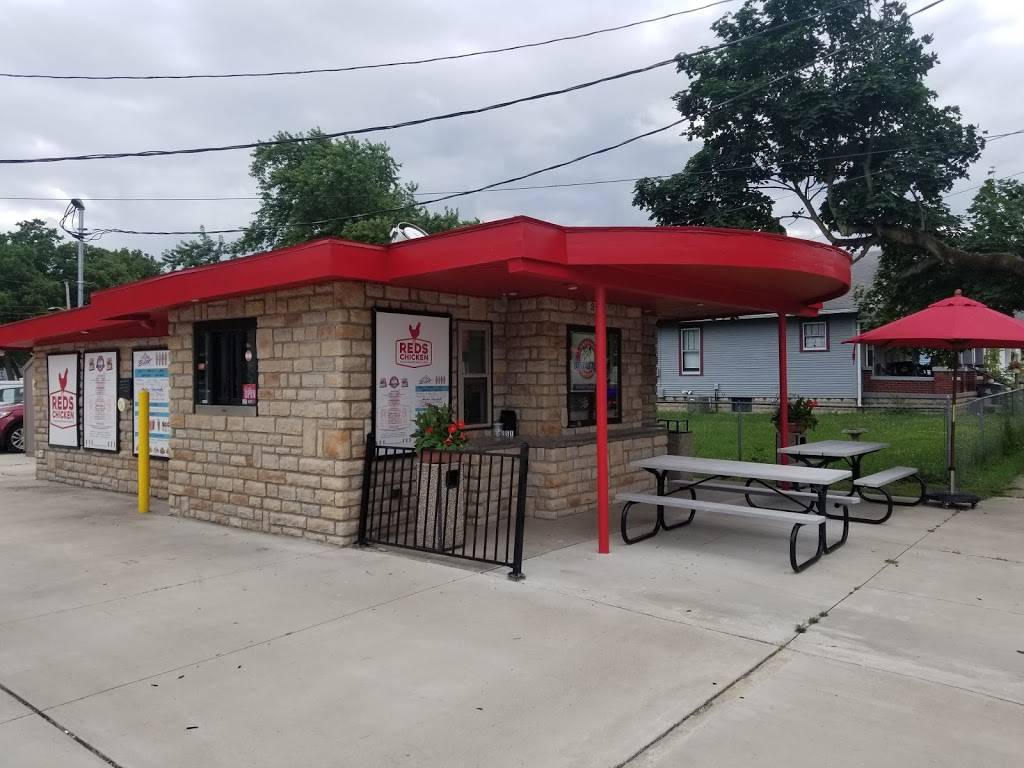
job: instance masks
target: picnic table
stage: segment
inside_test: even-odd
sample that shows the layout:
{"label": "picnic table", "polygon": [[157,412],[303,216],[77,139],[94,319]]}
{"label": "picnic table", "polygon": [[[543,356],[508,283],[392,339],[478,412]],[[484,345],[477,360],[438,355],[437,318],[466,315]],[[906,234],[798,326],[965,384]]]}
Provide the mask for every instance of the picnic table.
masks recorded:
{"label": "picnic table", "polygon": [[[863,459],[867,455],[881,451],[889,447],[887,443],[861,441],[857,440],[826,440],[779,448],[777,453],[794,457],[808,467],[826,467],[838,461],[844,461],[849,464],[852,472],[852,479],[856,482],[861,476],[861,467]],[[850,495],[856,492],[851,488]]]}
{"label": "picnic table", "polygon": [[[829,503],[835,503],[837,498],[829,496],[829,487],[852,477],[849,470],[793,465],[782,465],[669,455],[661,455],[633,462],[631,467],[643,469],[654,475],[657,485],[657,495],[622,493],[616,498],[625,502],[622,517],[622,538],[628,545],[652,537],[662,530],[670,530],[690,524],[696,511],[760,518],[793,525],[790,537],[790,560],[794,570],[799,572],[825,554],[833,551],[846,542],[848,531],[848,508],[844,505],[842,538],[831,546],[826,543],[825,513]],[[756,484],[765,494],[793,500],[787,493],[788,484],[797,484],[811,488],[815,503],[800,512],[760,507],[744,507],[697,499],[696,493],[703,485],[709,490],[719,490],[713,482],[721,478],[741,479]],[[654,527],[648,532],[632,537],[628,535],[627,516],[630,506],[637,503],[655,505],[657,511]],[[818,525],[818,547],[815,555],[801,564],[796,560],[796,536],[803,525]],[[667,523],[665,516],[666,506],[691,511],[688,518],[671,524]],[[668,491],[669,473],[684,473],[690,477],[675,481],[673,491]],[[672,496],[681,491],[688,492],[691,498],[687,500]],[[815,507],[818,514],[810,514]]]}

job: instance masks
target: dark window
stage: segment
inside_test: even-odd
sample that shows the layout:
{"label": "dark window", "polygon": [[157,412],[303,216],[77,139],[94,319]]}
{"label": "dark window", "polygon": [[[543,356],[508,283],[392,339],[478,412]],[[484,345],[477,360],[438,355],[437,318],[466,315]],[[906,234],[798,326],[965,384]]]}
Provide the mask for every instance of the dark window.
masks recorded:
{"label": "dark window", "polygon": [[468,426],[489,426],[491,422],[491,327],[489,323],[459,322],[460,365],[459,369],[460,381],[459,395],[462,409],[462,418]]}
{"label": "dark window", "polygon": [[194,344],[194,400],[197,405],[236,406],[257,406],[257,396],[258,364],[256,346],[256,319],[244,319],[201,323],[195,323]]}
{"label": "dark window", "polygon": [[[596,404],[597,382],[595,335],[593,327],[569,326],[567,336],[567,406],[569,427],[590,426],[596,424]],[[621,333],[620,329],[607,329],[607,355],[608,369],[607,374],[608,422],[619,423],[622,419],[622,390]]]}

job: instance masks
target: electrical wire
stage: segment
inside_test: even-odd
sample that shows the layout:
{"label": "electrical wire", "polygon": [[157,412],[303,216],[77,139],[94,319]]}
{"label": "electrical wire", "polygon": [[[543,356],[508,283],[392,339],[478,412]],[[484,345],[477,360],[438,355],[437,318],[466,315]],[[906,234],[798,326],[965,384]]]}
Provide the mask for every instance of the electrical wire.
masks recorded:
{"label": "electrical wire", "polygon": [[700,6],[614,26],[544,40],[458,54],[440,55],[427,58],[325,68],[301,69],[274,71],[209,74],[100,75],[37,74],[0,72],[0,77],[24,79],[106,81],[186,80],[276,77],[345,72],[408,66],[463,59],[540,47],[557,43],[582,39],[666,20],[698,12],[740,0],[718,0]]}
{"label": "electrical wire", "polygon": [[[508,186],[485,190],[491,192],[522,191],[591,186],[621,183],[632,183],[645,179],[666,179],[677,175],[696,176],[751,170],[760,167],[753,165],[737,165],[720,167],[713,166],[709,171],[681,171],[670,174],[650,174],[645,176],[587,180],[535,185]],[[163,202],[258,201],[264,199],[258,195],[244,196],[214,196],[170,197],[148,196],[86,197],[78,198],[86,202]],[[936,142],[925,144],[911,144],[885,149],[875,149],[870,151],[818,156],[791,161],[779,161],[778,166],[801,164],[832,159],[854,159],[871,155],[881,155],[910,150],[918,150],[942,145]],[[64,202],[68,197],[20,196],[0,196],[0,200]],[[1024,128],[983,136],[986,144],[1006,138],[1024,134]],[[414,196],[448,195],[452,191],[415,191]],[[980,185],[949,193],[950,196],[980,188]],[[1022,171],[999,178],[1004,179],[1024,175]]]}
{"label": "electrical wire", "polygon": [[[307,222],[292,222],[291,226],[316,226],[343,221],[348,221],[401,212],[414,208],[438,203],[503,186],[577,163],[592,157],[608,153],[646,138],[670,130],[688,121],[682,118],[666,125],[653,129],[601,148],[577,156],[573,158],[513,177],[474,188],[435,197],[429,200],[362,213]],[[788,78],[826,59],[844,53],[867,40],[876,36],[893,25],[885,25],[847,45],[838,47],[816,58],[809,63],[785,72],[712,106],[708,111],[715,112],[747,96]],[[113,228],[102,228],[94,231],[100,235],[109,233],[143,235],[199,235],[201,230],[148,231]],[[206,234],[238,234],[247,230],[243,227],[223,229],[205,229]],[[933,0],[905,17],[911,18],[941,4],[947,0]]]}
{"label": "electrical wire", "polygon": [[[488,112],[577,91],[651,71],[655,69],[712,53],[756,39],[776,31],[817,18],[862,0],[846,0],[822,11],[772,26],[746,36],[714,46],[702,48],[694,52],[680,54],[648,65],[559,89],[547,91],[480,107],[387,124],[323,133],[313,137],[305,136],[224,145],[174,149],[163,149],[128,152],[100,153],[30,158],[0,158],[0,164],[9,165],[156,157],[212,153],[327,140],[342,137],[389,131]],[[936,4],[945,0],[935,0]]]}

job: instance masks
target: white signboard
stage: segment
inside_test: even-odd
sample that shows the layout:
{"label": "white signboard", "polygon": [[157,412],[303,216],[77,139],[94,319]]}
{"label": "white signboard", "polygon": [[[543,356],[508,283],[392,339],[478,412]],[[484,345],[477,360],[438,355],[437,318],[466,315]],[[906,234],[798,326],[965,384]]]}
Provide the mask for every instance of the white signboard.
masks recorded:
{"label": "white signboard", "polygon": [[449,317],[377,311],[375,315],[375,348],[374,419],[377,446],[413,447],[414,416],[429,404],[449,404],[451,395],[451,363],[450,346],[451,322]]}
{"label": "white signboard", "polygon": [[47,359],[48,375],[48,412],[49,432],[48,441],[51,446],[60,446],[79,447],[78,431],[79,416],[78,403],[78,353],[49,355]]}
{"label": "white signboard", "polygon": [[170,418],[169,399],[170,395],[169,368],[169,351],[165,349],[133,351],[133,363],[132,367],[134,399],[133,406],[133,453],[138,454],[138,392],[145,391],[150,392],[149,413],[149,427],[150,457],[170,458]]}
{"label": "white signboard", "polygon": [[116,351],[106,352],[85,352],[83,358],[83,447],[89,449],[116,452],[118,448],[117,384],[118,376],[118,355]]}

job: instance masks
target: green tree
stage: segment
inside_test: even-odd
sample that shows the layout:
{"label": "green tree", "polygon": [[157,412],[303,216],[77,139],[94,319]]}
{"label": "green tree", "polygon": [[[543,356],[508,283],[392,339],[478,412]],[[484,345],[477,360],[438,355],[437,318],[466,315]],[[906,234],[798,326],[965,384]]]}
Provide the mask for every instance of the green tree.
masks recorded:
{"label": "green tree", "polygon": [[[57,230],[37,219],[18,223],[13,231],[0,234],[0,324],[38,315],[65,305],[65,280],[73,297],[76,293],[77,269],[77,244],[64,240]],[[155,259],[139,250],[121,249],[109,250],[89,243],[86,250],[86,298],[94,291],[159,274],[159,266]]]}
{"label": "green tree", "polygon": [[[457,210],[447,209],[442,213],[432,213],[416,204],[414,184],[401,181],[400,168],[386,144],[351,138],[323,139],[321,129],[313,129],[303,136],[311,140],[298,143],[261,146],[254,150],[250,171],[260,190],[261,203],[252,223],[235,245],[236,252],[244,253],[281,247],[329,236],[371,243],[386,242],[391,228],[400,221],[412,223],[432,233],[472,223],[460,221]],[[274,139],[297,138],[295,134],[281,132]],[[373,216],[362,216],[368,212],[393,210],[402,209]]]}
{"label": "green tree", "polygon": [[162,256],[163,268],[168,272],[216,263],[229,256],[229,249],[221,235],[215,240],[206,233],[205,228],[201,226],[199,237],[194,239],[183,241],[173,248],[164,251]]}
{"label": "green tree", "polygon": [[[1011,313],[1024,309],[1024,276],[987,269],[979,269],[970,264],[947,264],[923,257],[919,248],[898,244],[885,244],[873,285],[860,296],[860,304],[876,323],[886,322],[917,310],[931,302],[950,295],[959,287],[968,295],[1004,312]],[[980,188],[963,218],[950,222],[946,229],[953,234],[953,242],[966,251],[983,255],[991,253],[1024,253],[1024,184],[1014,180],[989,179]]]}
{"label": "green tree", "polygon": [[[681,173],[665,180],[645,179],[636,184],[634,202],[660,224],[701,224],[776,229],[769,192],[784,192],[795,198],[793,214],[779,218],[810,221],[834,245],[851,249],[858,259],[874,246],[899,252],[914,263],[941,268],[981,269],[991,274],[1024,276],[1024,264],[1018,244],[1006,243],[1006,249],[980,251],[962,237],[963,224],[949,210],[942,197],[979,156],[985,141],[975,126],[964,124],[957,106],[940,106],[924,79],[937,62],[929,35],[916,36],[902,1],[872,0],[836,7],[834,0],[747,0],[741,8],[711,25],[719,40],[736,44],[704,56],[682,59],[678,68],[691,82],[674,100],[688,126],[683,135],[703,144]],[[738,41],[771,27],[828,10],[820,16],[750,40]]]}

